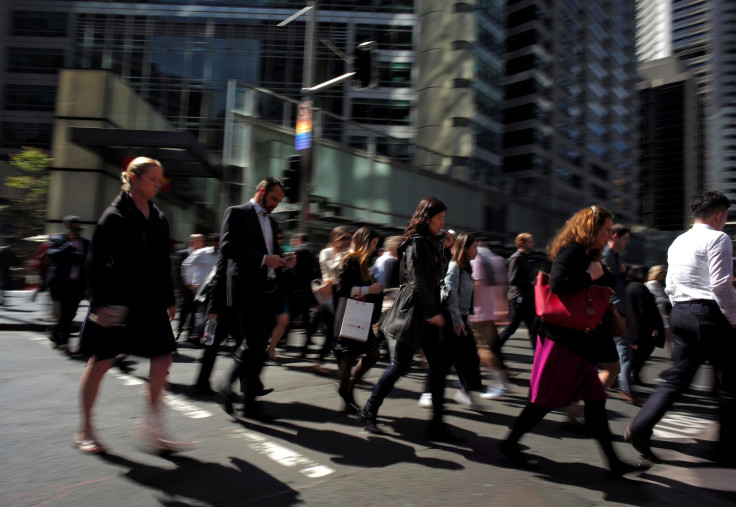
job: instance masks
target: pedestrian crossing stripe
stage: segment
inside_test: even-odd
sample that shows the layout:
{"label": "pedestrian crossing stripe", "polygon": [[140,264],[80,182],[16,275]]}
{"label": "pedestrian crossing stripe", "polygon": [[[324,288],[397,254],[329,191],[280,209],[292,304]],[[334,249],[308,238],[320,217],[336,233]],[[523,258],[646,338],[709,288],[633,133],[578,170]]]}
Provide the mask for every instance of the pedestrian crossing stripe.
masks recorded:
{"label": "pedestrian crossing stripe", "polygon": [[713,421],[708,420],[682,413],[675,412],[667,415],[655,426],[653,433],[657,438],[670,439],[675,439],[694,438],[702,433],[713,424]]}
{"label": "pedestrian crossing stripe", "polygon": [[293,468],[298,467],[300,473],[309,478],[320,478],[331,474],[336,471],[329,467],[322,465],[299,453],[274,442],[268,440],[262,435],[252,431],[247,430],[240,428],[232,430],[228,437],[232,438],[245,440],[251,449],[286,467]]}

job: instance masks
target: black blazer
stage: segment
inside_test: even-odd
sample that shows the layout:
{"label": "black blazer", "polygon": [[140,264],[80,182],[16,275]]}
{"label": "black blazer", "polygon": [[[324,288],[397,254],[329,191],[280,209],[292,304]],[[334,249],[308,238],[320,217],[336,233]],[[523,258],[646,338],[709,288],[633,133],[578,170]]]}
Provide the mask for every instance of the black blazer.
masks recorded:
{"label": "black blazer", "polygon": [[82,248],[82,252],[77,252],[70,243],[66,234],[59,234],[51,237],[49,241],[50,245],[47,250],[47,254],[50,258],[52,263],[46,282],[54,299],[61,299],[66,295],[65,293],[69,282],[69,278],[72,268],[76,265],[78,269],[78,281],[84,289],[87,285],[87,281],[85,265],[90,245],[90,240],[80,236],[79,240]]}
{"label": "black blazer", "polygon": [[[646,286],[642,283],[633,281],[628,284],[625,292],[627,309],[626,314],[627,332],[627,336],[631,343],[636,344],[651,343],[658,347],[663,347],[665,339],[663,323],[654,297]],[[651,335],[655,329],[659,335],[656,338]]]}
{"label": "black blazer", "polygon": [[[227,259],[226,299],[228,306],[235,306],[242,303],[255,304],[261,306],[266,286],[266,280],[268,273],[268,268],[262,265],[264,255],[268,254],[266,245],[258,218],[253,203],[249,201],[245,204],[228,208],[224,214],[220,242],[221,256]],[[278,244],[278,225],[272,217],[268,216],[271,224],[273,247],[273,254],[281,255],[281,250]],[[276,270],[277,279],[281,277],[281,268]]]}

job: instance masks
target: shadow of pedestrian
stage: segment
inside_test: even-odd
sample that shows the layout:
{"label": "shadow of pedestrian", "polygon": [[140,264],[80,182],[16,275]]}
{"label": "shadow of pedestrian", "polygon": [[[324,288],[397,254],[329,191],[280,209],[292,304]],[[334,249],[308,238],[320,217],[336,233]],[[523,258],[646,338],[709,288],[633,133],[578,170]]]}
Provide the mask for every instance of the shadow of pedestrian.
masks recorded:
{"label": "shadow of pedestrian", "polygon": [[265,504],[272,506],[288,506],[300,504],[299,493],[270,475],[238,458],[230,458],[232,466],[200,461],[190,457],[172,454],[161,456],[177,466],[173,469],[153,466],[136,462],[122,456],[107,453],[99,455],[104,461],[129,469],[124,476],[136,483],[160,492],[164,497],[158,500],[164,505],[191,505],[191,501],[198,501],[208,505],[227,506],[239,506],[246,503]]}
{"label": "shadow of pedestrian", "polygon": [[[324,422],[339,417],[345,416],[330,410],[299,403],[288,404],[290,417],[289,421],[280,419],[268,425],[257,424],[248,420],[238,420],[243,427],[272,437],[295,443],[302,447],[333,455],[332,460],[336,463],[361,467],[376,468],[389,466],[399,463],[414,463],[431,468],[449,470],[460,470],[464,468],[461,464],[443,459],[418,456],[416,447],[398,442],[389,435],[363,433],[358,423],[354,421],[356,436],[328,429],[306,427],[294,423],[295,418],[299,420]],[[415,428],[424,428],[424,422],[412,419],[410,424]],[[390,426],[391,422],[385,423]]]}

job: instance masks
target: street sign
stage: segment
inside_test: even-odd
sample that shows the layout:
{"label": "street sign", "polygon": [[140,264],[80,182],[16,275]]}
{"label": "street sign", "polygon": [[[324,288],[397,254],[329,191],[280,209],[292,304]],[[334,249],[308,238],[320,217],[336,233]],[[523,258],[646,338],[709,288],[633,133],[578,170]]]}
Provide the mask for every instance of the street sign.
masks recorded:
{"label": "street sign", "polygon": [[312,124],[312,101],[309,99],[305,99],[299,104],[297,117],[295,143],[295,148],[297,151],[304,150],[311,148]]}

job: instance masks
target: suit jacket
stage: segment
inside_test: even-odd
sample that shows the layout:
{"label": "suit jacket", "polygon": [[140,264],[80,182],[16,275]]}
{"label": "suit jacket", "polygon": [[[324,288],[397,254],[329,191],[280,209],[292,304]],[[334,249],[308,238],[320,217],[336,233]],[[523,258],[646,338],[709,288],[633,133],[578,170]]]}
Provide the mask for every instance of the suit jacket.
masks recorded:
{"label": "suit jacket", "polygon": [[186,291],[188,290],[187,286],[183,284],[181,269],[182,264],[184,260],[188,257],[190,253],[188,249],[183,249],[175,251],[173,256],[172,263],[172,279],[173,285],[175,290],[182,291]]}
{"label": "suit jacket", "polygon": [[[268,268],[262,264],[264,256],[268,254],[267,248],[255,208],[250,201],[246,204],[231,207],[226,210],[223,219],[220,242],[221,255],[227,259],[226,292],[227,306],[233,306],[247,304],[262,306],[264,294],[267,287]],[[271,226],[273,250],[273,254],[281,255],[281,250],[278,244],[278,225],[272,217],[268,216]],[[276,269],[277,279],[280,283],[281,269]]]}
{"label": "suit jacket", "polygon": [[58,234],[51,237],[49,241],[50,245],[47,250],[47,254],[51,260],[51,266],[47,281],[51,294],[54,299],[60,299],[64,297],[66,284],[70,281],[69,277],[73,267],[76,266],[78,274],[78,282],[84,290],[87,285],[87,280],[85,266],[86,259],[90,245],[90,240],[84,237],[79,236],[79,241],[81,245],[81,251],[78,252],[70,243],[66,234]]}
{"label": "suit jacket", "polygon": [[[658,347],[663,347],[665,339],[663,322],[656,304],[655,298],[644,284],[639,282],[629,282],[626,291],[627,310],[626,314],[627,330],[627,335],[631,343],[636,344],[652,343]],[[651,335],[655,329],[658,335],[656,338]]]}

